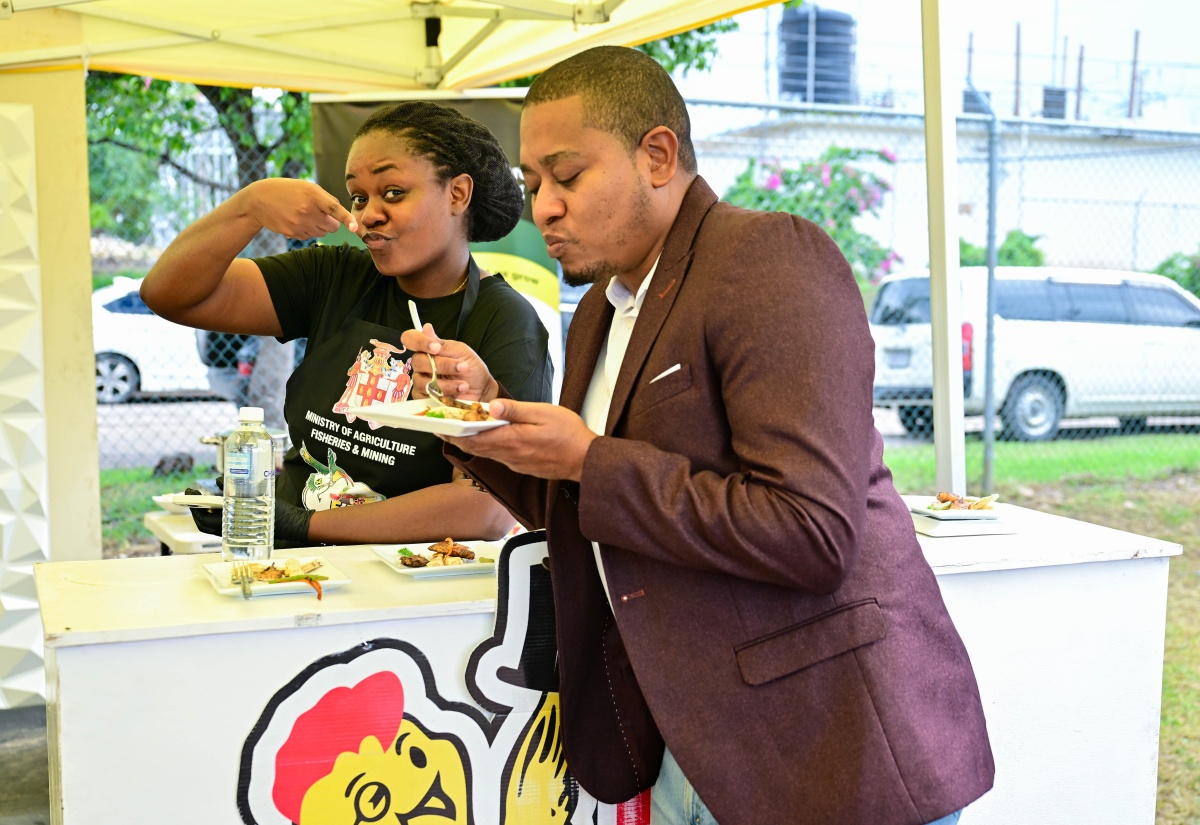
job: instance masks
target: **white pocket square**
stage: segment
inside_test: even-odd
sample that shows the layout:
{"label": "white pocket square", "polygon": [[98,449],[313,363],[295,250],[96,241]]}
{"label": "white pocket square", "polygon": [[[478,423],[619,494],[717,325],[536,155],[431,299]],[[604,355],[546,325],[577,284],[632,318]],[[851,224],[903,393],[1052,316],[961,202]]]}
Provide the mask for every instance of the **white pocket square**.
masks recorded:
{"label": "white pocket square", "polygon": [[652,384],[665,377],[681,369],[681,364],[678,363],[662,372],[651,380],[648,384]]}

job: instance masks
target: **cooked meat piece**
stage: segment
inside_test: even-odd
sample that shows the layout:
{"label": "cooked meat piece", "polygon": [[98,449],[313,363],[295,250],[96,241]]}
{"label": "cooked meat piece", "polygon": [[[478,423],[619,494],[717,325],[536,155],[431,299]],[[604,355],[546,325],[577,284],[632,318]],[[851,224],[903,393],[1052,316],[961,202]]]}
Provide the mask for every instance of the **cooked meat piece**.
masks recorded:
{"label": "cooked meat piece", "polygon": [[937,495],[937,501],[942,502],[954,502],[960,500],[959,496],[950,492],[939,492]]}
{"label": "cooked meat piece", "polygon": [[404,556],[400,557],[400,564],[407,567],[418,568],[424,567],[429,564],[429,560],[422,556],[414,555],[410,556]]}
{"label": "cooked meat piece", "polygon": [[455,545],[454,539],[448,537],[447,538],[434,544],[430,545],[428,549],[435,554],[448,554]]}
{"label": "cooked meat piece", "polygon": [[455,543],[450,549],[446,555],[453,557],[459,557],[465,559],[475,559],[475,553],[466,546],[461,544]]}
{"label": "cooked meat piece", "polygon": [[472,404],[470,408],[465,411],[463,417],[463,421],[485,421],[490,420],[490,413],[477,402]]}

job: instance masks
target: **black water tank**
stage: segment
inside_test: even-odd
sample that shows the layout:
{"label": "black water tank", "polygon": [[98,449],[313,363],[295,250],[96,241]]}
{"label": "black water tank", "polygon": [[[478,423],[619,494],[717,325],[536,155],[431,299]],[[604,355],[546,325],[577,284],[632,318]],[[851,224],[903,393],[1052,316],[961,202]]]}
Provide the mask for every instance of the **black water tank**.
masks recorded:
{"label": "black water tank", "polygon": [[785,8],[780,26],[779,86],[781,97],[809,102],[851,104],[856,102],[855,81],[856,28],[853,16],[846,13],[806,4],[800,8]]}

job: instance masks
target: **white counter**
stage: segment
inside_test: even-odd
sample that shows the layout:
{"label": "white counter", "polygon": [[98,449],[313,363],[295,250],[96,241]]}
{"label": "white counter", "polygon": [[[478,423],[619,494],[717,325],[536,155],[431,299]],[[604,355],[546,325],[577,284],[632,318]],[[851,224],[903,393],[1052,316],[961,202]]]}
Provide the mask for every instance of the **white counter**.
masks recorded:
{"label": "white counter", "polygon": [[[428,699],[408,689],[403,706],[458,731],[459,738],[511,761],[518,751],[517,732],[480,740],[478,730],[539,711],[494,674],[475,670],[481,661],[515,668],[520,647],[498,641],[502,632],[525,634],[524,617],[505,609],[497,620],[497,576],[418,581],[399,575],[364,547],[316,549],[350,577],[350,583],[324,594],[239,598],[218,595],[199,565],[220,558],[209,555],[38,564],[35,572],[45,627],[54,822],[162,822],[163,808],[147,803],[149,796],[172,801],[172,823],[236,822],[232,799],[259,812],[270,794],[245,782],[247,754],[291,690],[378,654],[391,656],[408,687],[424,678]],[[1013,507],[998,511],[1014,534],[945,538],[918,537],[976,669],[998,769],[995,789],[968,809],[970,825],[1024,822],[1103,825],[1153,825],[1168,561],[1179,545]],[[502,578],[528,597],[540,556],[531,554]],[[475,785],[499,784],[507,774],[481,759],[472,764]],[[494,800],[476,805],[476,823],[501,822]],[[494,711],[500,693],[513,713],[475,717],[481,707]],[[602,822],[617,821],[613,808],[590,803]],[[253,763],[261,777],[270,760]],[[284,823],[256,813],[257,821]]]}

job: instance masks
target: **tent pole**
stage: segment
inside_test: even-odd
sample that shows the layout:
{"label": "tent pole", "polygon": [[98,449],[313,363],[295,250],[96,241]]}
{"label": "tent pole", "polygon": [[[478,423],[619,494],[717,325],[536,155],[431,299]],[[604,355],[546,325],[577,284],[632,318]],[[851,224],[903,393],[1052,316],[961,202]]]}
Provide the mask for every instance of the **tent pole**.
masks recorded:
{"label": "tent pole", "polygon": [[921,0],[928,204],[933,372],[933,407],[936,481],[938,489],[967,495],[965,460],[961,323],[961,295],[959,287],[957,230],[956,113],[952,107],[960,84],[950,46],[949,29],[944,11],[953,4],[941,5],[938,0]]}

